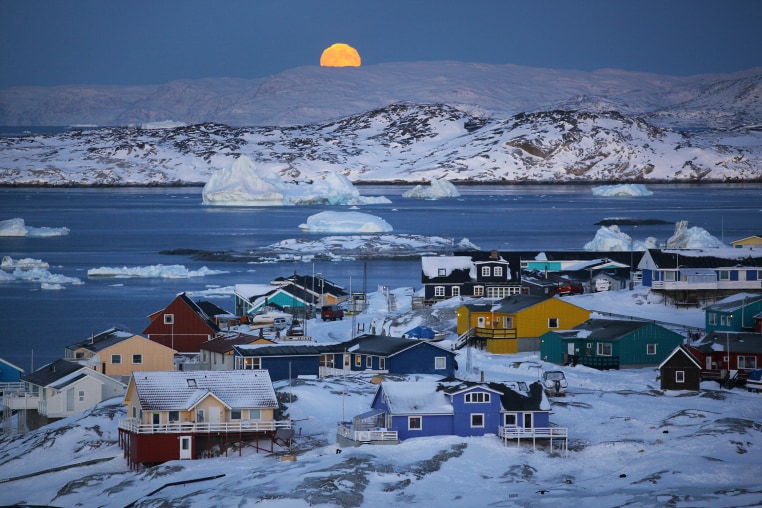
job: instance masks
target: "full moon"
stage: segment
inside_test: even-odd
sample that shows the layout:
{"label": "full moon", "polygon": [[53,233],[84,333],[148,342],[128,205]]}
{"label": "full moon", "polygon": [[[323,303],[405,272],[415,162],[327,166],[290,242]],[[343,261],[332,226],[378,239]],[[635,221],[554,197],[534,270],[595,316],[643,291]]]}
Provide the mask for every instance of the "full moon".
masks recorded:
{"label": "full moon", "polygon": [[359,67],[361,64],[361,59],[357,50],[347,44],[341,43],[335,43],[323,51],[320,60],[320,65],[330,67],[344,67],[348,66]]}

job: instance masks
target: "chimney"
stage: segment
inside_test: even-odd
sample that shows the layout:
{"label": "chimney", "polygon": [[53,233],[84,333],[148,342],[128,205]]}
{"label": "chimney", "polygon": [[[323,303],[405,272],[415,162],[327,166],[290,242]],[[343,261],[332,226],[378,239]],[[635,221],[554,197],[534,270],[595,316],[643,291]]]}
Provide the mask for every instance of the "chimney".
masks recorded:
{"label": "chimney", "polygon": [[480,382],[483,383],[484,383],[484,371],[482,370],[480,374]]}

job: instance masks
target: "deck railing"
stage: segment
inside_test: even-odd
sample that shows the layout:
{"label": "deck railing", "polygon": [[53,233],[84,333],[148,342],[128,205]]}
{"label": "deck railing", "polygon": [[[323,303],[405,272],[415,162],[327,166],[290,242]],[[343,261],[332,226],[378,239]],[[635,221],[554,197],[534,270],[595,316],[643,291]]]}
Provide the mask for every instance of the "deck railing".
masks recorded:
{"label": "deck railing", "polygon": [[397,431],[391,431],[381,428],[356,428],[352,426],[352,422],[338,422],[338,434],[345,438],[358,442],[392,441],[398,441],[398,435]]}
{"label": "deck railing", "polygon": [[504,439],[542,438],[545,439],[568,439],[568,429],[566,428],[551,424],[551,427],[535,427],[527,428],[511,426],[500,426],[498,436]]}
{"label": "deck railing", "polygon": [[188,433],[202,433],[221,432],[228,433],[272,431],[281,428],[291,428],[291,420],[275,421],[257,421],[247,420],[224,422],[182,422],[158,424],[146,424],[132,418],[120,419],[118,425],[119,429],[138,434],[165,434]]}

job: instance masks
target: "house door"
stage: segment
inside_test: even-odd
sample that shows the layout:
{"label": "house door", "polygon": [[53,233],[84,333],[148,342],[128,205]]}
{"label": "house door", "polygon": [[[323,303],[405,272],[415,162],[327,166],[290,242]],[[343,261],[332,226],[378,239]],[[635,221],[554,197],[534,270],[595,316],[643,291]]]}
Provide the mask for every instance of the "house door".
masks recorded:
{"label": "house door", "polygon": [[707,370],[711,370],[712,368],[712,358],[711,356],[707,356],[706,359],[706,368]]}
{"label": "house door", "polygon": [[106,375],[106,364],[104,361],[102,364],[102,374]]}
{"label": "house door", "polygon": [[477,327],[480,328],[485,328],[485,317],[483,316],[479,316],[477,320]]}
{"label": "house door", "polygon": [[567,353],[569,356],[573,356],[574,355],[575,345],[573,342],[571,342],[567,344]]}
{"label": "house door", "polygon": [[524,423],[523,427],[528,429],[533,427],[533,414],[531,413],[525,413],[523,416],[523,423]]}
{"label": "house door", "polygon": [[191,436],[180,436],[179,440],[180,442],[180,452],[179,457],[181,460],[186,459],[192,459]]}
{"label": "house door", "polygon": [[343,369],[346,370],[350,370],[351,368],[351,354],[347,353],[346,352],[343,356]]}
{"label": "house door", "polygon": [[74,406],[75,402],[74,395],[74,390],[73,388],[66,390],[66,411],[68,412],[72,412],[75,410]]}
{"label": "house door", "polygon": [[210,407],[208,411],[209,421],[211,423],[219,423],[220,421],[220,408],[218,407]]}

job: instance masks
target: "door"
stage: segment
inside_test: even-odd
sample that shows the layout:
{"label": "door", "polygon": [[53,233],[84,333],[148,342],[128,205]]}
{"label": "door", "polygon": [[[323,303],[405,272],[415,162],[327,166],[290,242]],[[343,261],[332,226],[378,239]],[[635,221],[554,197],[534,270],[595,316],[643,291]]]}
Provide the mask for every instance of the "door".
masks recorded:
{"label": "door", "polygon": [[74,389],[73,388],[66,390],[66,411],[70,413],[75,411]]}
{"label": "door", "polygon": [[477,327],[480,328],[485,328],[485,317],[483,316],[479,316],[477,319]]}
{"label": "door", "polygon": [[711,370],[712,368],[712,360],[711,356],[707,356],[706,359],[706,368],[707,370]]}
{"label": "door", "polygon": [[346,370],[350,370],[351,368],[351,354],[347,353],[346,352],[343,356],[343,369]]}
{"label": "door", "polygon": [[211,423],[219,423],[220,421],[220,408],[218,407],[210,407],[208,411],[209,421]]}
{"label": "door", "polygon": [[523,426],[526,430],[533,427],[533,414],[531,413],[525,413],[523,416]]}
{"label": "door", "polygon": [[191,436],[180,436],[180,455],[179,457],[181,460],[186,459],[191,459],[192,457]]}
{"label": "door", "polygon": [[575,346],[573,342],[571,342],[567,344],[567,352],[569,356],[573,356],[574,354],[574,352]]}

